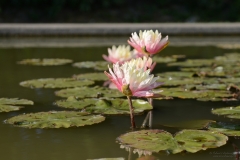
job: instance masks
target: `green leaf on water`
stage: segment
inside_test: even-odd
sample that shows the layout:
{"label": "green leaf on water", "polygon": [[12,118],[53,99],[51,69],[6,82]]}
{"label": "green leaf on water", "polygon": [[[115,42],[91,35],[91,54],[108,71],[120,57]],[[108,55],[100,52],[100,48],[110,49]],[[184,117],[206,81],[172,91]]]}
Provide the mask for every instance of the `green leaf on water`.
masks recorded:
{"label": "green leaf on water", "polygon": [[21,82],[20,81],[20,85],[24,87],[35,88],[63,88],[74,87],[78,87],[90,85],[94,84],[94,82],[90,80],[82,79],[84,80],[79,80],[72,78],[43,78],[41,79],[37,79],[29,80]]}
{"label": "green leaf on water", "polygon": [[89,68],[97,70],[102,71],[108,70],[108,67],[109,63],[105,61],[87,61],[83,62],[77,62],[73,64],[74,67],[81,68]]}
{"label": "green leaf on water", "polygon": [[[78,100],[73,97],[70,97],[66,100],[60,100],[56,102],[56,106],[57,105],[61,107],[75,109],[82,109],[87,112],[92,113],[106,114],[110,115],[117,114],[129,114],[129,105],[127,100],[125,99],[82,99]],[[146,110],[151,110],[152,108],[152,106],[146,101],[137,99],[132,100],[132,101],[134,109],[134,113],[137,114],[144,112]]]}
{"label": "green leaf on water", "polygon": [[22,105],[33,105],[33,101],[28,100],[24,99],[12,98],[0,98],[0,112],[7,112],[20,110],[22,107],[23,109]]}
{"label": "green leaf on water", "polygon": [[228,136],[240,136],[240,124],[231,123],[219,122],[211,122],[209,126],[208,127],[209,130],[211,131],[218,132],[224,134]]}
{"label": "green leaf on water", "polygon": [[199,130],[182,130],[175,135],[174,139],[180,144],[182,149],[187,151],[193,153],[197,152],[201,150],[205,150],[209,148],[216,148],[225,145],[228,139],[228,137],[220,133],[211,131]]}
{"label": "green leaf on water", "polygon": [[163,63],[176,62],[177,60],[177,58],[169,57],[168,57],[154,56],[153,59],[153,61],[159,63]]}
{"label": "green leaf on water", "polygon": [[201,84],[203,82],[202,79],[196,78],[180,78],[170,77],[168,78],[160,78],[156,81],[160,82],[164,82],[161,86],[169,87],[170,86],[180,86],[194,84]]}
{"label": "green leaf on water", "polygon": [[75,75],[72,77],[79,80],[86,79],[94,81],[103,81],[108,80],[108,77],[103,73],[86,73],[82,74]]}
{"label": "green leaf on water", "polygon": [[156,75],[161,77],[162,78],[166,78],[170,79],[171,78],[190,78],[194,76],[194,72],[186,72],[180,71],[177,71],[173,72],[169,72],[157,73]]}
{"label": "green leaf on water", "polygon": [[228,117],[229,118],[240,119],[240,106],[233,107],[231,106],[229,107],[220,108],[212,110],[212,113],[218,115],[223,115]]}
{"label": "green leaf on water", "polygon": [[188,67],[201,67],[210,66],[214,64],[214,60],[210,59],[188,59],[188,60],[180,62],[178,62],[168,63],[168,66],[173,66]]}
{"label": "green leaf on water", "polygon": [[57,91],[54,93],[58,96],[67,98],[68,97],[73,96],[77,98],[90,98],[109,97],[123,97],[124,95],[120,92],[119,91],[114,89],[110,89],[106,87],[102,87],[97,86],[93,87],[79,87],[64,89]]}
{"label": "green leaf on water", "polygon": [[141,131],[136,131],[127,133],[122,135],[117,138],[117,141],[121,144],[122,148],[131,148],[144,151],[154,152],[167,151],[174,154],[177,153],[181,152],[185,150],[189,152],[194,153],[201,150],[205,150],[209,148],[216,148],[226,144],[228,137],[220,133],[211,131],[199,130],[183,130],[177,133],[174,138],[170,133],[162,130],[139,130]]}
{"label": "green leaf on water", "polygon": [[178,153],[182,151],[182,149],[180,148],[178,143],[174,139],[172,135],[172,134],[162,130],[139,130],[141,131],[136,131],[127,133],[122,135],[117,138],[117,140],[121,145],[122,147],[120,148],[128,148],[128,147],[139,150],[153,152],[168,151],[171,153]]}
{"label": "green leaf on water", "polygon": [[93,159],[86,159],[89,160],[125,160],[125,159],[121,157],[119,158],[107,158]]}
{"label": "green leaf on water", "polygon": [[30,65],[43,66],[50,66],[63,65],[68,63],[72,63],[72,60],[68,59],[52,58],[45,58],[43,59],[24,59],[18,62],[18,64]]}
{"label": "green leaf on water", "polygon": [[19,127],[30,128],[61,128],[78,127],[87,125],[91,125],[97,123],[99,123],[105,120],[105,117],[104,117],[100,115],[91,115],[88,113],[84,112],[64,111],[52,111],[48,112],[42,112],[25,114],[16,116],[6,120],[5,122],[8,124],[12,124]]}

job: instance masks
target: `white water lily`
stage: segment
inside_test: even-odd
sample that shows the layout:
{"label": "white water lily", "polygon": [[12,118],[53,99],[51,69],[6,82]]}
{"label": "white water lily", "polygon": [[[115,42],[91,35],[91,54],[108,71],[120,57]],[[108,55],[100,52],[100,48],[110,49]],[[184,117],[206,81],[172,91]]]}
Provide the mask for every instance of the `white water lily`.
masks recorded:
{"label": "white water lily", "polygon": [[113,48],[108,48],[108,56],[104,55],[103,56],[104,59],[109,62],[114,63],[114,64],[118,62],[119,63],[121,64],[132,59],[137,58],[137,53],[133,51],[132,52],[130,46],[126,45],[128,46],[122,45],[117,46],[119,47],[113,46],[111,47]]}
{"label": "white water lily", "polygon": [[136,32],[132,33],[132,38],[131,36],[129,41],[128,39],[128,43],[133,47],[140,53],[144,54],[151,55],[155,54],[159,52],[167,46],[169,42],[168,41],[168,36],[161,40],[161,37],[162,39],[161,33],[159,33],[156,29],[155,33],[153,30],[145,30],[143,33],[140,29],[139,36],[138,36]]}

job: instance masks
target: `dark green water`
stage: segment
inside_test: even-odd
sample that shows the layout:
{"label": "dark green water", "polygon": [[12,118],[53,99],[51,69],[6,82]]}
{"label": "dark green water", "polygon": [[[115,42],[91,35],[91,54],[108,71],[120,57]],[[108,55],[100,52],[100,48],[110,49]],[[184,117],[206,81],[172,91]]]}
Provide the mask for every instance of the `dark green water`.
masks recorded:
{"label": "dark green water", "polygon": [[[54,89],[32,89],[21,87],[18,82],[31,79],[46,78],[69,77],[75,74],[87,72],[95,72],[92,70],[83,70],[75,68],[70,65],[45,67],[37,66],[18,65],[16,62],[26,58],[67,58],[72,59],[76,62],[83,61],[87,61],[102,60],[101,54],[107,54],[107,47],[102,47],[94,48],[10,48],[0,49],[0,72],[1,76],[0,85],[0,97],[15,98],[15,97],[27,99],[34,101],[34,106],[27,106],[20,111],[5,113],[0,113],[0,145],[0,156],[2,160],[82,160],[89,159],[123,157],[127,160],[129,153],[123,149],[120,149],[120,145],[116,143],[115,139],[120,135],[130,130],[130,121],[128,116],[108,116],[104,122],[96,125],[75,128],[61,129],[27,129],[15,127],[4,123],[4,120],[13,116],[24,113],[55,110],[64,110],[52,104],[59,98],[54,95]],[[208,119],[226,121],[225,117],[221,117],[211,114],[211,109],[232,105],[224,102],[203,102],[192,100],[163,100],[161,101],[154,101],[154,111],[153,128],[162,129],[174,133],[178,131],[178,129],[163,127],[162,124],[172,124],[183,121]],[[184,153],[173,155],[167,155],[166,153],[154,154],[157,159],[172,160],[195,160],[230,159],[234,160],[232,143],[240,147],[240,139],[231,138],[226,145],[216,149],[210,149],[193,154],[191,153]],[[235,50],[225,50],[214,47],[169,47],[162,52],[163,55],[180,54],[185,54],[189,58],[209,58],[229,52],[233,52]],[[170,70],[174,70],[177,68],[166,68],[165,65],[157,65],[158,72]],[[136,124],[140,126],[146,114],[136,117]],[[130,159],[134,160],[139,156],[134,153]],[[220,154],[223,156],[216,157]]]}

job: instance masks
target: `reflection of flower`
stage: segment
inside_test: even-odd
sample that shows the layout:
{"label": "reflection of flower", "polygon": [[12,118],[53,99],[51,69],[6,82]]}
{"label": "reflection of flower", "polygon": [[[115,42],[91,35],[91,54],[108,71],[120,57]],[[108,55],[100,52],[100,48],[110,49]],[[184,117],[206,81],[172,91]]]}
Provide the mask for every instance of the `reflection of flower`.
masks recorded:
{"label": "reflection of flower", "polygon": [[105,71],[105,73],[114,84],[115,84],[119,91],[120,91],[127,96],[146,97],[154,97],[154,93],[150,91],[158,86],[161,84],[155,81],[159,78],[152,75],[150,74],[151,70],[147,68],[151,68],[152,59],[150,58],[144,57],[142,58],[134,59],[128,62],[126,62],[120,66],[119,63],[113,64],[113,71],[110,67],[109,69],[109,73]]}
{"label": "reflection of flower", "polygon": [[167,46],[169,42],[168,41],[168,36],[161,40],[161,33],[160,33],[156,30],[154,33],[153,30],[150,30],[146,31],[146,29],[143,33],[140,29],[139,36],[138,36],[136,32],[132,33],[132,38],[131,36],[129,41],[128,39],[128,43],[133,47],[140,53],[144,54],[151,55],[155,54],[159,52]]}
{"label": "reflection of flower", "polygon": [[130,50],[130,46],[121,45],[117,47],[116,46],[112,46],[112,48],[108,48],[108,56],[104,55],[103,56],[103,57],[105,60],[114,64],[118,62],[120,64],[125,63],[123,62],[128,61],[134,58],[137,58],[137,53],[133,51]]}

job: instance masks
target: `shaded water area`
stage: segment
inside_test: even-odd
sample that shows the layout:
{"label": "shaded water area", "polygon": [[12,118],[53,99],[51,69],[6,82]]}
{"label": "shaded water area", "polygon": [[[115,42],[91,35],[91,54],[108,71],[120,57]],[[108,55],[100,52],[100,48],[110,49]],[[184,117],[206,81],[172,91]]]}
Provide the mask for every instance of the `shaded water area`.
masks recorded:
{"label": "shaded water area", "polygon": [[[71,64],[60,66],[46,66],[48,67],[36,66],[20,65],[15,62],[28,58],[67,58],[75,61],[73,62],[102,60],[101,54],[107,54],[107,47],[85,47],[81,48],[0,48],[0,71],[1,75],[0,86],[0,97],[14,98],[17,97],[34,101],[34,106],[27,106],[19,111],[4,113],[0,113],[0,126],[1,134],[0,138],[1,154],[1,159],[12,160],[28,160],[32,159],[37,160],[79,160],[103,158],[112,158],[121,157],[128,159],[129,153],[123,149],[120,149],[120,145],[116,142],[116,138],[122,134],[130,131],[130,121],[129,116],[106,116],[106,120],[99,124],[77,128],[59,129],[28,129],[16,127],[8,124],[4,124],[4,120],[20,114],[56,110],[67,110],[54,105],[54,101],[61,99],[53,94],[56,89],[32,89],[21,87],[19,82],[31,79],[46,78],[55,78],[70,77],[75,74],[97,72],[91,69],[80,69],[72,67]],[[163,129],[171,133],[176,133],[179,129],[168,127],[164,127],[175,123],[194,120],[210,120],[229,121],[222,116],[216,116],[211,113],[211,108],[218,108],[231,105],[231,102],[207,102],[192,100],[175,99],[173,100],[153,100],[154,107],[153,114],[153,129]],[[209,149],[195,153],[168,154],[164,152],[153,155],[159,159],[174,160],[209,160],[222,158],[235,160],[234,151],[232,144],[240,147],[240,140],[234,137],[229,139],[226,145],[215,149]],[[187,46],[181,47],[169,47],[160,53],[163,55],[184,54],[189,58],[209,58],[226,53],[240,51],[236,49],[232,50],[223,49],[211,46],[191,47]],[[158,64],[154,72],[173,71],[177,70],[177,67],[167,67],[163,64]],[[136,116],[136,120],[137,126],[140,126],[146,115],[146,114]],[[131,160],[137,159],[138,154],[132,154]]]}

